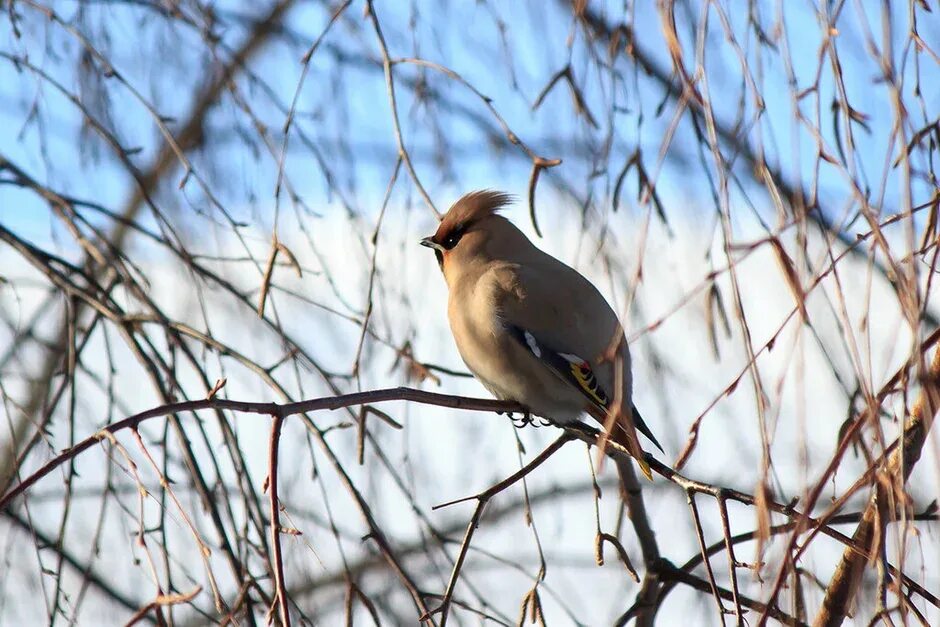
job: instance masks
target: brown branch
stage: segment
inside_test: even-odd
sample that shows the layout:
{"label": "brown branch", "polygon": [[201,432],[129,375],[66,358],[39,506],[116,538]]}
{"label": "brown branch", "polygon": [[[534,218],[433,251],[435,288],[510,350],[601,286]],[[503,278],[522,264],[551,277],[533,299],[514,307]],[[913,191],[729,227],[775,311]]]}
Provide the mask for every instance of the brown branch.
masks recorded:
{"label": "brown branch", "polygon": [[532,106],[532,110],[535,111],[540,107],[545,98],[557,83],[563,78],[568,86],[571,93],[576,113],[585,117],[587,122],[595,129],[599,128],[597,121],[590,111],[582,90],[577,84],[574,76],[572,67],[570,63],[554,74],[546,85],[538,95]]}
{"label": "brown branch", "polygon": [[[704,537],[704,532],[702,528],[700,516],[693,491],[687,491],[686,494],[696,532],[697,537],[711,591],[717,605],[719,621],[723,623],[725,614],[728,612],[721,601],[721,598],[718,592],[718,586],[716,582],[711,564],[706,552],[707,549]],[[736,591],[733,595],[737,602],[737,595]]]}
{"label": "brown branch", "polygon": [[[704,483],[684,476],[647,453],[646,460],[651,470],[690,493],[700,493],[710,495],[720,501],[731,500],[750,506],[756,506],[758,499],[754,496],[740,491]],[[847,553],[851,552],[865,557],[869,554],[853,539],[832,528],[826,519],[818,519],[798,510],[791,504],[784,505],[767,498],[762,504],[769,510],[785,516],[794,522],[788,529],[793,530],[800,528],[817,530],[847,546]],[[586,443],[594,445],[599,435],[598,429],[582,424],[565,425],[565,430]],[[606,454],[617,460],[630,461],[632,457],[627,450],[615,442],[608,441]],[[658,607],[654,601],[639,598],[642,594],[642,589],[631,615],[642,616],[647,612],[649,606]],[[773,602],[759,607],[771,609],[764,615],[774,618],[779,610]],[[896,576],[908,586],[913,582],[898,571]],[[719,590],[722,599],[734,600],[734,596],[730,591],[727,597]],[[754,608],[744,598],[739,595],[739,599],[742,605]],[[658,578],[659,569],[654,567],[647,571]],[[926,598],[934,597],[928,592]],[[709,586],[708,582],[703,581],[704,586]],[[662,560],[655,560],[657,565]]]}
{"label": "brown branch", "polygon": [[[199,146],[205,139],[204,126],[207,115],[246,64],[269,40],[294,0],[283,0],[273,5],[269,13],[257,22],[253,23],[248,36],[218,73],[214,74],[197,97],[178,133],[167,137],[158,154],[146,169],[140,170],[130,159],[130,154],[110,131],[92,116],[82,102],[56,83],[38,67],[35,71],[58,88],[79,110],[83,117],[108,144],[135,182],[114,229],[102,238],[112,256],[112,264],[94,271],[105,276],[112,275],[119,261],[135,217],[145,201],[159,215],[151,197],[161,182],[173,169],[173,165],[179,160],[191,172],[184,152]],[[16,478],[21,463],[44,435],[46,417],[39,421],[35,415],[42,409],[50,417],[55,409],[55,403],[46,403],[47,386],[36,386],[25,405],[26,409],[19,421],[13,425],[9,456],[11,467],[4,463],[0,469],[0,491],[6,491]],[[68,326],[63,324],[51,335],[54,339],[42,362],[40,381],[49,381],[67,356]],[[223,540],[223,545],[233,564],[237,563],[214,508],[210,508]],[[81,308],[77,307],[74,316],[81,325],[93,328],[101,316],[97,313],[90,324],[83,318]],[[17,451],[17,440],[33,424],[34,432]],[[49,17],[69,28],[66,22],[48,13]],[[166,127],[156,115],[155,120],[163,131]],[[95,259],[95,253],[88,253],[88,259]],[[126,82],[132,93],[138,93]],[[84,338],[92,336],[90,330]]]}
{"label": "brown branch", "polygon": [[[791,184],[780,171],[765,160],[762,152],[744,139],[737,126],[714,120],[714,132],[721,141],[732,147],[736,156],[742,158],[757,183],[766,185],[773,196],[781,196],[796,214],[805,212],[805,217],[835,237],[857,257],[864,258],[866,253],[855,248],[852,236],[835,225],[820,211],[808,211],[806,205],[806,193],[801,185]],[[626,45],[630,59],[649,77],[661,86],[668,98],[674,101],[688,103],[690,114],[696,119],[702,117],[705,101],[696,94],[689,98],[690,80],[673,81],[673,73],[654,62],[654,56],[640,46],[627,24],[615,25],[608,23],[601,13],[578,0],[559,0],[559,4],[571,7],[576,15],[595,37],[613,44],[625,32],[628,38]],[[890,277],[896,270],[887,266],[883,260],[873,257],[870,261],[891,289],[900,297],[900,285]],[[926,307],[923,312],[924,319],[934,326],[940,325],[940,318]]]}
{"label": "brown branch", "polygon": [[282,627],[290,627],[291,623],[285,581],[281,542],[280,510],[278,498],[278,458],[280,435],[284,420],[284,416],[274,416],[271,427],[269,451],[269,464],[268,481],[273,568],[275,580],[275,596],[277,603]]}
{"label": "brown branch", "polygon": [[166,404],[134,415],[111,424],[60,453],[8,491],[0,500],[0,510],[6,509],[10,502],[52,471],[114,433],[129,428],[135,428],[144,421],[157,417],[212,408],[273,416],[283,418],[293,415],[322,410],[332,410],[360,405],[398,400],[458,409],[498,412],[523,411],[517,403],[441,394],[403,387],[399,387],[305,400],[285,404],[249,402],[215,398]]}
{"label": "brown branch", "polygon": [[265,308],[267,297],[270,287],[274,268],[280,248],[276,231],[275,231],[272,237],[271,249],[265,266],[261,284],[257,309],[258,316],[263,318],[265,314]]}
{"label": "brown branch", "polygon": [[[345,585],[349,578],[356,579],[375,571],[382,567],[383,562],[381,556],[367,555],[360,560],[349,564],[345,572],[328,573],[320,577],[308,579],[293,589],[291,594],[295,597],[320,591],[332,586]],[[568,497],[580,497],[592,488],[591,484],[578,484],[571,486],[552,486],[530,496],[528,500],[530,506],[549,504]],[[503,505],[493,505],[487,509],[487,520],[490,524],[504,519],[527,507],[526,499],[520,498]],[[434,539],[439,545],[458,544],[457,540],[451,539],[452,535],[466,528],[466,522],[454,520],[443,527],[435,530]],[[427,541],[424,536],[397,547],[398,555],[403,558],[416,556],[427,550]],[[305,513],[305,517],[314,519],[318,525],[328,526],[327,521],[317,521],[312,512]],[[601,480],[601,484],[612,489],[616,487],[612,480]],[[31,500],[36,501],[36,495]],[[349,532],[349,538],[354,536]]]}
{"label": "brown branch", "polygon": [[[709,582],[676,567],[664,559],[661,567],[661,578],[671,580],[686,585],[705,593],[711,593],[712,589]],[[763,612],[783,624],[807,627],[806,624],[788,615],[775,606],[771,606],[741,595],[737,596],[742,605],[759,612]],[[731,601],[735,598],[732,592],[722,587],[716,587],[717,595],[723,599]],[[623,623],[618,621],[618,625]]]}
{"label": "brown branch", "polygon": [[145,620],[149,613],[165,606],[183,604],[187,604],[199,594],[202,590],[201,586],[197,586],[191,591],[184,594],[162,594],[158,596],[152,601],[137,611],[128,621],[124,627],[132,627],[142,620]]}
{"label": "brown branch", "polygon": [[398,155],[404,164],[417,190],[433,213],[439,218],[443,216],[436,207],[422,184],[412,163],[409,153],[406,149],[400,123],[395,88],[395,82],[393,72],[393,63],[390,57],[386,41],[372,0],[367,0],[366,11],[373,26],[382,56],[382,63],[386,82],[387,94],[391,111],[394,132],[398,148]]}
{"label": "brown branch", "polygon": [[889,520],[889,504],[893,499],[891,491],[901,491],[918,460],[940,404],[940,350],[936,350],[918,399],[909,419],[904,423],[903,444],[892,453],[885,466],[884,479],[876,481],[872,496],[853,537],[853,542],[863,549],[863,554],[853,549],[846,549],[825,594],[822,607],[814,622],[814,627],[827,627],[840,625],[846,617],[861,583],[861,579],[867,564],[873,559],[879,543],[884,543],[885,526]]}
{"label": "brown branch", "polygon": [[[0,509],[5,509],[11,501],[53,470],[80,454],[102,439],[124,429],[135,428],[141,423],[151,418],[209,408],[270,415],[282,420],[287,416],[325,409],[331,410],[357,405],[394,400],[403,400],[448,407],[488,411],[521,411],[517,405],[499,401],[450,396],[406,388],[393,388],[282,404],[272,403],[254,403],[217,398],[169,404],[140,413],[112,424],[68,449],[26,478],[0,500]],[[597,430],[584,425],[568,425],[561,437],[525,468],[473,498],[485,502],[493,495],[519,479],[572,438],[581,439],[593,445],[598,435]],[[737,491],[710,485],[686,478],[648,455],[647,460],[654,471],[691,493],[697,492],[711,495],[722,500],[728,499],[751,505],[755,503],[754,497]],[[800,513],[792,507],[770,502],[769,509],[800,521],[805,525],[818,526],[822,532],[853,546],[852,541],[810,517]],[[629,454],[614,443],[608,443],[608,455],[631,463]],[[721,597],[733,600],[737,595],[719,590]],[[738,601],[749,608],[755,606],[739,597]],[[459,560],[454,572],[459,574]],[[860,552],[856,549],[849,549],[856,555]],[[653,574],[657,579],[660,573],[654,570]],[[921,430],[920,443],[926,430]],[[273,526],[278,523],[273,517]],[[466,548],[461,549],[465,556]]]}
{"label": "brown branch", "polygon": [[[7,509],[2,511],[2,515],[16,527],[25,533],[33,537],[37,544],[53,550],[86,581],[106,598],[127,610],[134,611],[140,606],[138,602],[114,587],[113,582],[107,580],[106,574],[95,570],[92,563],[84,563],[65,547],[56,542],[54,538],[44,533],[24,517],[17,512]],[[134,492],[140,489],[134,486]],[[154,619],[148,619],[151,623]],[[57,495],[56,500],[60,499]]]}
{"label": "brown branch", "polygon": [[[495,119],[510,143],[520,148],[532,162],[532,169],[528,186],[528,197],[530,216],[536,235],[543,237],[537,222],[535,208],[535,190],[541,171],[561,164],[563,160],[556,158],[548,158],[541,156],[520,139],[518,135],[512,131],[509,125],[495,107],[491,98],[483,94],[460,74],[449,68],[427,60],[418,58],[402,58],[391,60],[391,65],[403,63],[411,64],[435,70],[464,86],[479,98]],[[576,94],[581,93],[571,84]],[[588,111],[587,113],[593,124],[593,119]],[[581,103],[580,97],[576,96],[577,101]],[[538,103],[532,108],[537,108]]]}
{"label": "brown branch", "polygon": [[[725,537],[709,546],[703,555],[701,551],[685,562],[679,569],[689,572],[702,563],[705,556],[712,556],[739,544],[756,540],[760,535],[762,531],[756,530]],[[908,587],[940,610],[940,599],[904,574],[888,563],[888,572],[902,584]],[[836,525],[858,523],[862,518],[862,512],[837,515],[828,520],[828,525]],[[936,522],[940,519],[932,505],[923,512],[912,516],[910,520]],[[770,536],[792,531],[798,523],[794,521],[772,526],[769,531]],[[665,582],[660,592],[657,603],[661,603],[674,586],[674,582]],[[736,563],[735,567],[750,568],[748,564]]]}
{"label": "brown branch", "polygon": [[[739,597],[737,574],[738,563],[735,556],[731,533],[727,504],[725,499],[718,499],[720,515],[724,540],[729,566],[729,573],[732,586],[732,597],[735,607],[736,622],[740,626],[744,625]],[[707,550],[703,549],[702,555],[703,559],[707,559]]]}
{"label": "brown branch", "polygon": [[[653,625],[658,607],[655,603],[656,594],[660,585],[659,571],[656,566],[661,558],[658,544],[647,514],[642,492],[634,467],[634,459],[617,442],[604,438],[605,454],[614,458],[620,478],[623,500],[626,507],[629,520],[638,540],[646,569],[640,588],[637,594],[638,618],[637,623],[638,627]],[[592,439],[584,439],[588,444],[595,445],[602,435],[592,428],[595,434]]]}
{"label": "brown branch", "polygon": [[[440,627],[444,627],[447,621],[448,613],[454,590],[474,532],[479,523],[486,505],[492,497],[519,481],[547,460],[565,444],[575,438],[571,434],[564,432],[556,440],[525,466],[508,477],[476,495],[459,499],[435,506],[432,509],[437,509],[473,499],[478,502],[467,528],[446,590],[439,607],[431,613],[441,613]],[[421,619],[426,620],[428,615]]]}
{"label": "brown branch", "polygon": [[542,237],[541,231],[538,225],[535,203],[536,188],[540,174],[542,170],[557,166],[561,163],[561,159],[545,159],[534,155],[532,165],[532,169],[528,185],[527,192],[529,212],[533,228],[538,236]]}

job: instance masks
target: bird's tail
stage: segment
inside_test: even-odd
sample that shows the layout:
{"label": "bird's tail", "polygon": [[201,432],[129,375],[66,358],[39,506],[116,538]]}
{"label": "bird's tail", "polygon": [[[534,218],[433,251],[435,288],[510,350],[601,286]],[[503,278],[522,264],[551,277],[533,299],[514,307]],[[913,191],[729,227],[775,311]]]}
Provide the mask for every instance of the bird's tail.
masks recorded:
{"label": "bird's tail", "polygon": [[[608,439],[625,448],[635,460],[646,478],[652,481],[652,475],[649,465],[646,461],[646,455],[639,443],[637,432],[630,414],[624,415],[623,411],[606,411],[596,406],[588,410],[593,418],[603,425],[603,434],[598,440],[598,465],[605,455]],[[621,461],[617,459],[619,468]]]}

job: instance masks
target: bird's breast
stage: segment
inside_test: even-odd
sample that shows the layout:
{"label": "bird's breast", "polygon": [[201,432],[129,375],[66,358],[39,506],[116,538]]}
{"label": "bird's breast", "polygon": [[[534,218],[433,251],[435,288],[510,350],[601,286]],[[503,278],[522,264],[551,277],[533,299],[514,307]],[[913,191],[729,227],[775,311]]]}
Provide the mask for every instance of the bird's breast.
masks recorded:
{"label": "bird's breast", "polygon": [[497,398],[515,401],[528,407],[534,414],[560,422],[567,422],[577,419],[583,411],[584,400],[573,390],[566,386],[543,364],[521,346],[507,331],[501,318],[494,287],[479,281],[472,289],[465,288],[461,298],[449,298],[449,319],[458,350],[463,360],[477,379]]}

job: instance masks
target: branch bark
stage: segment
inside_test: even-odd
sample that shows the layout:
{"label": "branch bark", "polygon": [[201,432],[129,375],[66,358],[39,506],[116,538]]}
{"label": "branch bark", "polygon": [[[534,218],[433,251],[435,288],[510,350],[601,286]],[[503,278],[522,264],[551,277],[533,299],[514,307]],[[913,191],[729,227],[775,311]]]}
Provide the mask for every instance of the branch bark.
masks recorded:
{"label": "branch bark", "polygon": [[[885,527],[891,518],[891,504],[896,498],[892,492],[902,490],[920,456],[924,444],[940,405],[940,350],[936,350],[917,402],[909,418],[904,425],[903,442],[888,459],[882,480],[875,480],[875,488],[853,537],[855,547],[847,547],[826,592],[821,610],[814,620],[813,627],[832,627],[840,625],[845,619],[858,591],[866,565],[877,556],[879,543],[884,542]],[[864,554],[857,550],[858,546],[864,547]]]}
{"label": "branch bark", "polygon": [[13,500],[54,470],[112,434],[130,428],[134,428],[148,419],[211,408],[267,415],[279,418],[325,409],[332,410],[365,404],[396,400],[403,400],[453,408],[500,412],[519,412],[523,410],[517,403],[447,395],[403,387],[397,387],[307,400],[283,404],[252,402],[215,398],[166,404],[134,415],[111,424],[62,452],[19,483],[0,498],[0,511],[5,510]]}

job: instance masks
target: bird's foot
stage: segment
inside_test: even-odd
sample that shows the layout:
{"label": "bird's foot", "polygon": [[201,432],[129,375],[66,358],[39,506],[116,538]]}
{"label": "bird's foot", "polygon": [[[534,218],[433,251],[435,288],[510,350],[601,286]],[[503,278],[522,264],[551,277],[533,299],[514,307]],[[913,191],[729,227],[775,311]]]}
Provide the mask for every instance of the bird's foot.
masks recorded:
{"label": "bird's foot", "polygon": [[512,412],[507,412],[508,415],[512,423],[515,428],[520,429],[526,427],[526,426],[535,424],[532,415],[527,411],[523,411],[521,417],[517,419]]}
{"label": "bird's foot", "polygon": [[514,427],[520,429],[530,425],[534,428],[539,428],[552,425],[553,423],[546,418],[534,416],[528,411],[524,411],[519,419],[515,418],[511,412],[507,412]]}

